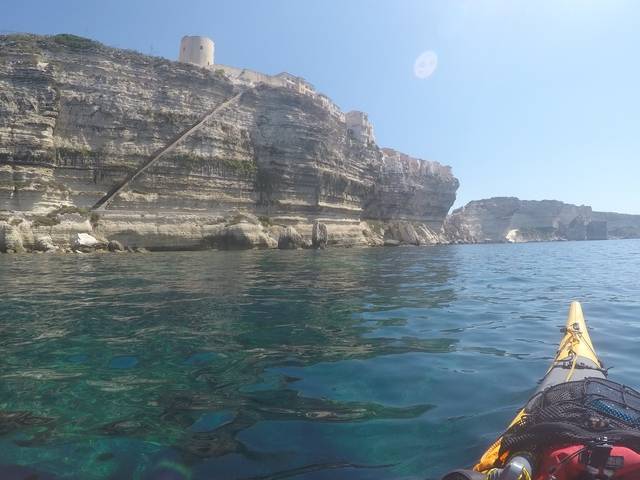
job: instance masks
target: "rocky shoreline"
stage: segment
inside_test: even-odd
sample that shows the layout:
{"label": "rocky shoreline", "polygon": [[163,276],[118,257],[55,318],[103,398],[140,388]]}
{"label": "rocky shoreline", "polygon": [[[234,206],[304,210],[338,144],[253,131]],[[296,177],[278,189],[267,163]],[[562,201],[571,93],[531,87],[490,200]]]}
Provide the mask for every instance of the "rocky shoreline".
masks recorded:
{"label": "rocky shoreline", "polygon": [[182,214],[125,212],[108,212],[100,214],[67,207],[42,215],[32,215],[19,212],[8,215],[0,213],[0,252],[11,253],[38,252],[61,253],[175,251],[192,250],[284,249],[342,247],[362,247],[412,245],[416,246],[448,243],[442,232],[436,233],[423,224],[408,222],[338,222],[326,223],[316,220],[311,223],[298,223],[294,226],[276,223],[270,218],[237,212],[229,217],[218,217],[199,214]]}
{"label": "rocky shoreline", "polygon": [[[226,217],[202,214],[167,212],[139,212],[107,211],[99,213],[64,205],[43,215],[21,212],[0,212],[0,252],[9,253],[39,252],[54,253],[129,252],[204,250],[275,249],[322,249],[326,248],[416,246],[451,244],[512,243],[640,238],[640,216],[590,211],[590,207],[578,206],[552,201],[523,201],[507,197],[472,202],[450,214],[438,232],[423,223],[406,221],[339,221],[335,219],[278,219],[237,211]],[[514,203],[521,206],[509,215],[504,214],[506,206],[513,209]],[[607,221],[612,217],[611,230],[607,233]]]}

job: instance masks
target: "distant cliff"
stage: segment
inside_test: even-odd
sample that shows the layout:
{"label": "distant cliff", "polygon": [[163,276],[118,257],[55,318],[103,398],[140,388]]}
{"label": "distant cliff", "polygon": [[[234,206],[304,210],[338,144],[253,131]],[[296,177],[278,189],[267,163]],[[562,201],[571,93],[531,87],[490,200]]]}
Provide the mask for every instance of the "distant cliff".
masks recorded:
{"label": "distant cliff", "polygon": [[591,217],[593,221],[605,222],[607,227],[608,238],[611,239],[640,238],[640,215],[623,214],[611,212],[600,212],[594,211]]}
{"label": "distant cliff", "polygon": [[[14,35],[0,37],[0,250],[20,250],[52,245],[68,249],[82,232],[105,244],[110,240],[132,247],[158,249],[289,247],[330,244],[343,245],[421,244],[443,242],[442,226],[459,184],[448,167],[404,155],[355,138],[345,127],[344,122],[301,93],[260,83],[250,87],[235,83],[223,73],[106,46],[90,40],[69,35],[51,36]],[[142,166],[211,112],[216,114],[143,170]]]}
{"label": "distant cliff", "polygon": [[471,202],[461,208],[454,210],[445,222],[445,231],[450,242],[457,243],[475,243],[518,242],[572,240],[599,240],[621,238],[640,238],[640,215],[627,215],[603,212],[594,212],[590,206],[578,206],[553,200],[533,201],[522,200],[512,197],[495,197]]}

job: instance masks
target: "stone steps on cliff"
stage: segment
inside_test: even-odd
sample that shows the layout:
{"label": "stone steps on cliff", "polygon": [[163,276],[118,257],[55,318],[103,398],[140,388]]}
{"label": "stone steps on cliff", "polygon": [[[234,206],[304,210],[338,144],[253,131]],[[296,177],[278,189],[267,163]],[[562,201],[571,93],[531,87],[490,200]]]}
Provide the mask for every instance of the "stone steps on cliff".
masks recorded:
{"label": "stone steps on cliff", "polygon": [[125,180],[112,189],[94,205],[93,209],[100,211],[105,209],[117,195],[129,186],[135,179],[156,162],[164,156],[174,150],[180,143],[198,130],[215,115],[241,98],[245,91],[241,91],[218,105],[208,112],[195,124],[180,134],[158,152],[146,161],[131,174],[127,176]]}

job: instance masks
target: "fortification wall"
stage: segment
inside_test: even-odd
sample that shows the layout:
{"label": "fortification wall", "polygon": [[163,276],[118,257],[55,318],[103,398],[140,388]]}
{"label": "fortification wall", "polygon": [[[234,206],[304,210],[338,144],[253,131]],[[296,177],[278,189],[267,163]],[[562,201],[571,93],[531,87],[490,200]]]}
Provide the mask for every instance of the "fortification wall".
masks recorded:
{"label": "fortification wall", "polygon": [[214,71],[221,70],[225,73],[230,80],[241,83],[253,86],[262,83],[276,87],[286,87],[285,82],[281,79],[275,76],[269,75],[249,69],[229,66],[227,65],[217,64],[213,66]]}
{"label": "fortification wall", "polygon": [[179,62],[187,63],[210,69],[215,72],[219,71],[224,72],[225,76],[234,83],[252,87],[259,84],[288,89],[311,98],[332,116],[339,121],[347,124],[347,128],[351,129],[356,139],[364,143],[375,143],[373,128],[364,112],[350,112],[351,120],[341,111],[340,107],[327,96],[316,91],[313,85],[302,78],[283,71],[276,75],[269,75],[249,69],[220,64],[214,64],[214,42],[206,36],[186,36],[181,39]]}
{"label": "fortification wall", "polygon": [[211,67],[214,71],[222,71],[232,82],[250,86],[254,86],[262,83],[274,87],[285,88],[310,97],[336,119],[342,122],[346,120],[345,115],[338,106],[327,96],[310,89],[308,83],[304,82],[307,87],[301,88],[292,85],[290,78],[298,78],[290,75],[286,76],[282,74],[276,75],[269,75],[249,69],[220,64],[216,64]]}

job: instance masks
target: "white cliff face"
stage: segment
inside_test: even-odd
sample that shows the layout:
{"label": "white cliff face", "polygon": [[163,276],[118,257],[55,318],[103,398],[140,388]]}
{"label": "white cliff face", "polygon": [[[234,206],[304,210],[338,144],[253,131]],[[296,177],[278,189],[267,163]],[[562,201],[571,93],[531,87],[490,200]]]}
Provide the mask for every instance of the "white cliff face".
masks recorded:
{"label": "white cliff face", "polygon": [[593,212],[590,206],[579,206],[551,200],[535,201],[520,200],[513,197],[497,197],[470,202],[463,207],[453,211],[444,224],[448,241],[460,243],[493,243],[506,242],[515,243],[537,241],[578,240],[600,240],[610,238],[627,238],[640,237],[640,216]]}
{"label": "white cliff face", "polygon": [[394,219],[424,223],[433,230],[438,231],[442,228],[442,223],[455,199],[455,193],[459,185],[458,181],[453,175],[450,167],[442,165],[437,162],[417,159],[389,148],[383,148],[379,176],[373,187],[373,193],[367,203],[365,213],[366,218],[383,220]]}
{"label": "white cliff face", "polygon": [[[311,242],[314,222],[322,224],[323,245],[381,245],[399,229],[390,225],[403,221],[422,234],[418,244],[442,241],[441,227],[459,184],[448,168],[432,162],[424,162],[359,141],[348,134],[344,121],[308,97],[293,90],[258,84],[246,91],[237,104],[221,111],[175,149],[146,170],[113,199],[105,211],[92,216],[90,208],[155,153],[213,109],[246,87],[230,82],[221,72],[107,47],[80,37],[62,35],[53,37],[21,36],[0,37],[0,209],[8,221],[24,222],[26,245],[35,245],[28,237],[44,228],[52,229],[51,238],[62,245],[73,245],[69,234],[88,233],[103,241],[114,239],[125,245],[162,249],[203,248],[225,244],[220,238],[251,238],[247,245],[271,248],[280,242],[269,226],[293,227],[307,244]],[[239,213],[257,215],[264,221],[240,227],[231,219]],[[61,207],[81,209],[82,220],[70,226]],[[281,245],[301,245],[296,235],[289,230]]]}

